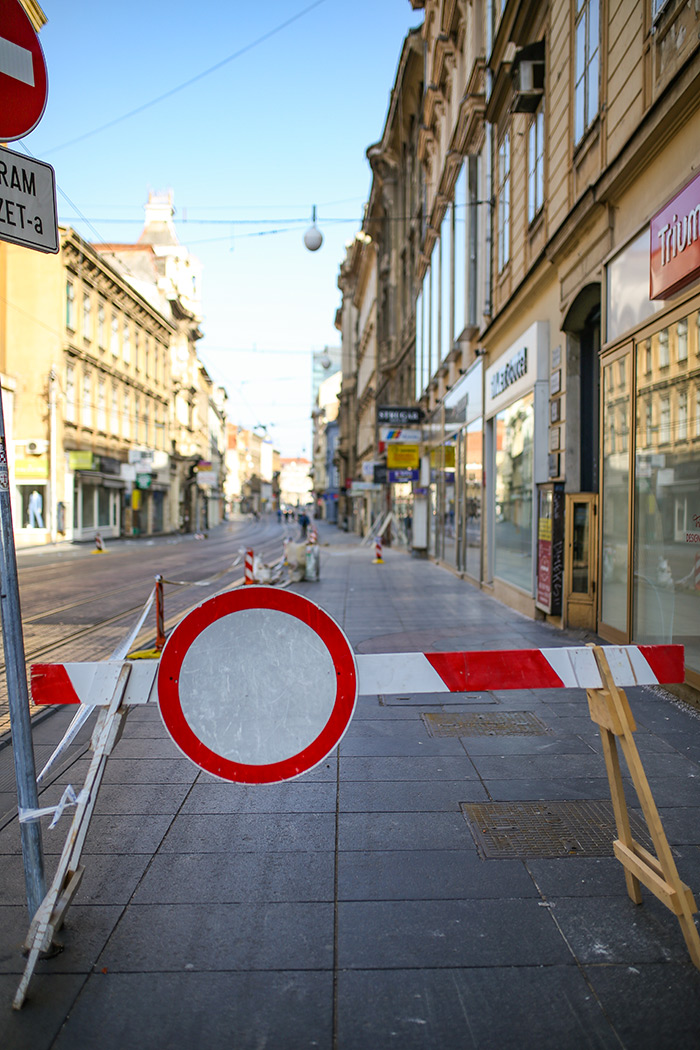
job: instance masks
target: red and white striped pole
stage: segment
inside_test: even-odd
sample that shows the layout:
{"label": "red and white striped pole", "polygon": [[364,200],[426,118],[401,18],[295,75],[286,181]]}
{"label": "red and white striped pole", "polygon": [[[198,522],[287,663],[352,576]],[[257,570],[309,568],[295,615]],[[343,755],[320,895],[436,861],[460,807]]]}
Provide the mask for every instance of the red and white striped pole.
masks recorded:
{"label": "red and white striped pole", "polygon": [[249,585],[254,584],[255,580],[254,581],[253,567],[254,553],[252,549],[247,549],[245,556],[245,568],[244,585]]}
{"label": "red and white striped pole", "polygon": [[375,556],[373,562],[375,564],[379,563],[383,563],[382,548],[382,541],[381,536],[377,536],[375,542]]}

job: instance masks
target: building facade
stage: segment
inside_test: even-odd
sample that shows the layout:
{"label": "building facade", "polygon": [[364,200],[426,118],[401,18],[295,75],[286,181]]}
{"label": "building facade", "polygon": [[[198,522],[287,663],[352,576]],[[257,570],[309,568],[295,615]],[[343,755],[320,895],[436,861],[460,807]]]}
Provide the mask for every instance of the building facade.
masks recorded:
{"label": "building facade", "polygon": [[[680,0],[566,0],[494,3],[457,0],[411,0],[424,22],[403,44],[382,141],[368,151],[374,178],[362,230],[341,267],[343,362],[339,452],[352,493],[365,460],[387,465],[392,455],[376,413],[381,405],[414,406],[422,411],[418,460],[410,485],[388,484],[371,499],[412,521],[410,541],[415,551],[438,559],[525,614],[595,631],[612,640],[685,642],[688,685],[700,687],[700,517],[696,506],[700,466],[700,395],[698,391],[698,266],[694,254],[700,210],[696,176],[700,122],[700,13]],[[355,404],[358,421],[352,450],[352,425],[343,416]],[[364,359],[369,346],[375,352],[371,374]]]}

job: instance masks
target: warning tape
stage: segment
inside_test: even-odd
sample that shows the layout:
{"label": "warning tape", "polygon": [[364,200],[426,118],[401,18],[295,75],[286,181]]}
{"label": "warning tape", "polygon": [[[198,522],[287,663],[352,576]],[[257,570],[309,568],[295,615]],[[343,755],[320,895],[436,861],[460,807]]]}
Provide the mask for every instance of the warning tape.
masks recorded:
{"label": "warning tape", "polygon": [[[591,647],[562,647],[550,649],[433,653],[361,654],[355,656],[360,695],[408,693],[470,692],[534,688],[568,688],[601,689],[602,679]],[[110,702],[122,665],[120,661],[88,663],[36,664],[31,666],[31,692],[35,705],[77,704],[101,707]],[[684,647],[679,645],[604,646],[613,681],[620,687],[683,682],[684,678]],[[124,704],[142,704],[155,700],[157,663],[145,661],[134,666],[124,694]]]}

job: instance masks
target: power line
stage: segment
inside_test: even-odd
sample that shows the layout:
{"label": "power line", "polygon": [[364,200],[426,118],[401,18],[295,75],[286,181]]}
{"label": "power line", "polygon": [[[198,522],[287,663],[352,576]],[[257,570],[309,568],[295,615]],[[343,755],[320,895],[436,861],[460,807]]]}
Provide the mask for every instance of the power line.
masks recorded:
{"label": "power line", "polygon": [[76,144],[91,136],[95,135],[139,114],[190,86],[255,48],[303,17],[327,0],[314,0],[314,2],[285,21],[214,65],[156,97],[128,112],[107,122],[100,126],[44,152],[47,155]]}

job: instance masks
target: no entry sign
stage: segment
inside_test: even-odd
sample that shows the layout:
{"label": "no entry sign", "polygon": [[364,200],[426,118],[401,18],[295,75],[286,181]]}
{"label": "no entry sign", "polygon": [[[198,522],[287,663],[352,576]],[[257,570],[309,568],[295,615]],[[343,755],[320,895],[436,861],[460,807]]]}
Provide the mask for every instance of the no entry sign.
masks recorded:
{"label": "no entry sign", "polygon": [[0,0],[0,141],[11,141],[28,134],[37,125],[43,114],[47,97],[47,73],[43,51],[33,27],[19,0]]}
{"label": "no entry sign", "polygon": [[158,701],[164,724],[179,749],[205,771],[223,779],[243,783],[273,783],[294,778],[321,763],[340,741],[351,719],[357,696],[358,682],[354,653],[341,628],[319,607],[301,595],[264,586],[254,586],[225,593],[207,601],[191,612],[173,631],[162,653],[158,675]]}

